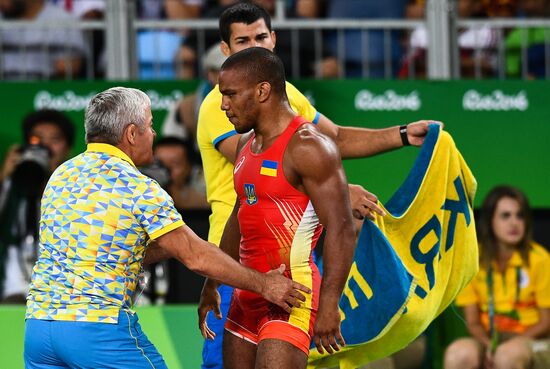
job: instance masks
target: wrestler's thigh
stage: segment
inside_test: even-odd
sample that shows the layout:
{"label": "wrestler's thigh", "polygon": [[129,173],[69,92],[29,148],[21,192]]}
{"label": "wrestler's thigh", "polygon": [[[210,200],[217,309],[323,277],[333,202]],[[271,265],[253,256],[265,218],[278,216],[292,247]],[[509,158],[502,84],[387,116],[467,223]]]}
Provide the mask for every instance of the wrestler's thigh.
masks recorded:
{"label": "wrestler's thigh", "polygon": [[256,364],[255,369],[305,369],[307,365],[307,355],[302,350],[287,342],[276,339],[266,339],[261,341],[258,345],[256,357]]}
{"label": "wrestler's thigh", "polygon": [[224,369],[252,369],[255,367],[255,363],[257,346],[250,342],[227,331],[224,331],[222,348]]}

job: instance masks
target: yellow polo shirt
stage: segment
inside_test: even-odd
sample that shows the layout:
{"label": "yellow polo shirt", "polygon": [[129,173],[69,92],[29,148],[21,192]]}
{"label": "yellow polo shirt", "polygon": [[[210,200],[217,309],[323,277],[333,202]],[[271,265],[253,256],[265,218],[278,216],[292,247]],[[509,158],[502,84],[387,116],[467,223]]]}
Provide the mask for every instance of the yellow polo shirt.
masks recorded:
{"label": "yellow polo shirt", "polygon": [[151,241],[183,225],[182,217],[174,207],[172,199],[157,182],[139,172],[130,158],[116,147],[106,144],[89,144],[87,151],[64,163],[52,174],[42,198],[40,225],[39,256],[33,272],[27,304],[26,318],[54,320],[117,323],[120,308],[131,308],[140,270],[147,246]]}
{"label": "yellow polo shirt", "polygon": [[[528,327],[538,322],[539,318],[538,308],[550,308],[550,254],[541,245],[533,243],[529,255],[530,266],[524,265],[519,252],[515,252],[509,261],[505,271],[502,275],[494,263],[493,267],[493,280],[497,331],[521,333]],[[459,295],[456,300],[456,304],[460,306],[475,305],[480,306],[482,322],[488,330],[488,297],[489,293],[487,272],[484,268],[480,268],[479,272],[465,289]],[[513,319],[514,315],[520,319]]]}

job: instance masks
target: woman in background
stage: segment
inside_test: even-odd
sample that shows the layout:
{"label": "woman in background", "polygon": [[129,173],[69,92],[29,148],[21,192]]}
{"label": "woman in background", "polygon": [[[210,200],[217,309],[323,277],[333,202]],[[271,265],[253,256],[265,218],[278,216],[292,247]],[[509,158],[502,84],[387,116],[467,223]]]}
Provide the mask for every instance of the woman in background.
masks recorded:
{"label": "woman in background", "polygon": [[468,331],[472,337],[458,339],[449,346],[445,354],[444,365],[446,369],[458,368],[463,369],[478,368],[493,369],[550,368],[550,255],[543,247],[532,240],[532,225],[528,201],[525,195],[517,189],[509,186],[499,186],[491,190],[484,201],[478,226],[480,250],[480,270],[468,286],[461,292],[456,301],[457,305],[463,307]]}

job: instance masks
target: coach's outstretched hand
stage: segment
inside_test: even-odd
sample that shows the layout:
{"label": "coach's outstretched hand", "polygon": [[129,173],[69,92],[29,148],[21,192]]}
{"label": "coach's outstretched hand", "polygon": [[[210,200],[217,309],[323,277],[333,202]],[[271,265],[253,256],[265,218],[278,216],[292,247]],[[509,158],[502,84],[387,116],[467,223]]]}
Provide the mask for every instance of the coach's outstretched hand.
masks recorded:
{"label": "coach's outstretched hand", "polygon": [[265,274],[266,277],[264,287],[262,290],[261,295],[267,300],[279,306],[289,313],[291,312],[292,307],[300,307],[301,303],[307,299],[302,292],[309,294],[311,293],[311,289],[284,276],[285,266],[283,263],[278,269],[271,270]]}
{"label": "coach's outstretched hand", "polygon": [[425,120],[421,120],[416,122],[410,123],[407,126],[407,136],[409,143],[413,146],[421,146],[423,143],[428,131],[428,126],[431,124],[437,124],[443,127],[444,125],[441,121]]}

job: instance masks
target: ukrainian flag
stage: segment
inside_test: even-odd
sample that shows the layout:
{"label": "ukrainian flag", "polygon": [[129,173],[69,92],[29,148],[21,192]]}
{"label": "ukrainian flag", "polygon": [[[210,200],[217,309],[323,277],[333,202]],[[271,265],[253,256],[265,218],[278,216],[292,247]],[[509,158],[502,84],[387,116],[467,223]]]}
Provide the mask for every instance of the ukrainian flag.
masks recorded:
{"label": "ukrainian flag", "polygon": [[277,175],[278,162],[277,161],[267,160],[262,160],[262,165],[260,170],[260,174],[263,175],[274,177],[278,176]]}
{"label": "ukrainian flag", "polygon": [[381,217],[377,216],[374,222],[365,221],[359,237],[352,268],[339,305],[342,317],[341,332],[348,345],[333,355],[319,355],[314,347],[310,352],[308,368],[322,368],[339,366],[343,369],[357,368],[371,361],[388,356],[406,346],[422,333],[427,327],[454,299],[478,271],[478,250],[472,206],[477,185],[474,177],[449,134],[441,130],[438,125],[431,125],[427,136],[408,178],[385,206],[388,215]]}

